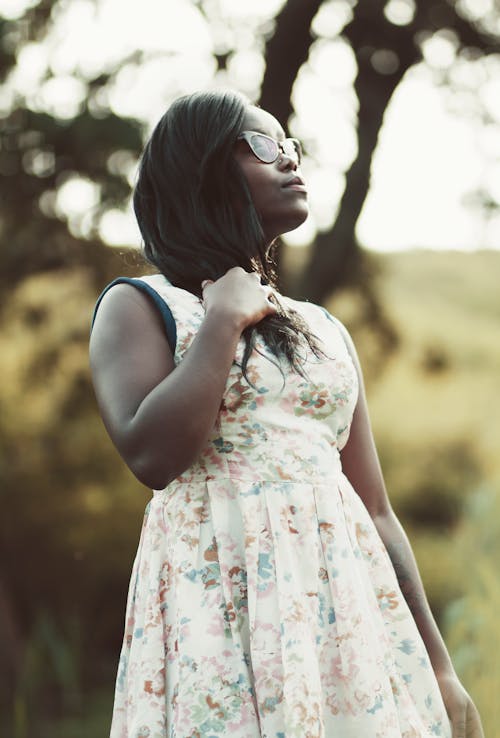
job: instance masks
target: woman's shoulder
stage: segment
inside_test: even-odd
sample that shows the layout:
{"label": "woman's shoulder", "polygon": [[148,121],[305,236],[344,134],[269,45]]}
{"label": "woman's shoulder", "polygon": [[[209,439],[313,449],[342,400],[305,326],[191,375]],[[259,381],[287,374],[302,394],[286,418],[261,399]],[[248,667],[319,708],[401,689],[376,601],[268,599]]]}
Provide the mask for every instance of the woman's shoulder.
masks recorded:
{"label": "woman's shoulder", "polygon": [[91,333],[97,322],[111,324],[117,328],[123,323],[142,321],[146,323],[160,323],[167,336],[168,342],[172,350],[175,350],[177,334],[176,320],[174,315],[178,310],[179,305],[191,305],[196,298],[185,290],[175,287],[161,274],[150,274],[137,277],[117,277],[104,287],[97,299],[94,309],[91,322]]}
{"label": "woman's shoulder", "polygon": [[162,296],[167,296],[171,299],[179,300],[183,299],[192,301],[197,299],[195,295],[188,291],[179,287],[175,286],[161,273],[155,273],[132,277],[119,276],[106,285],[100,295],[98,301],[108,292],[119,285],[124,284],[137,289],[146,294],[156,293]]}

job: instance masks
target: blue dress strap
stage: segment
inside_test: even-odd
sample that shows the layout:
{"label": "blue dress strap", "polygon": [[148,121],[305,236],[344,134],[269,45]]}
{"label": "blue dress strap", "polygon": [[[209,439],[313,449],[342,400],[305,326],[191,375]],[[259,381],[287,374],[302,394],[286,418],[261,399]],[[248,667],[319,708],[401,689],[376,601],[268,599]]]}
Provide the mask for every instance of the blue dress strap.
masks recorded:
{"label": "blue dress strap", "polygon": [[155,289],[144,281],[138,278],[118,277],[105,287],[98,298],[94,309],[91,326],[92,331],[98,309],[102,299],[109,289],[115,285],[121,283],[130,284],[147,295],[159,311],[165,328],[167,340],[170,348],[173,354],[175,353],[177,335],[175,319],[168,305]]}

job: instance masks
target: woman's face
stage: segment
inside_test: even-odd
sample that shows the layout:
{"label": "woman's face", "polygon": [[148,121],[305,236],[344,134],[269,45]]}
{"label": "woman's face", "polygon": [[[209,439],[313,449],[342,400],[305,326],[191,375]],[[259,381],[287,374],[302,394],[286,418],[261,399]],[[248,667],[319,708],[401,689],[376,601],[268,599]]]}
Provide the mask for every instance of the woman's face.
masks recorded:
{"label": "woman's face", "polygon": [[[242,170],[247,182],[255,208],[259,215],[266,239],[269,243],[281,234],[293,230],[305,221],[309,212],[306,189],[296,159],[281,152],[277,160],[272,163],[265,163],[258,159],[244,139],[236,142],[234,154],[235,158]],[[282,127],[272,115],[261,109],[252,106],[247,109],[241,131],[253,131],[262,133],[278,141],[282,141],[286,138]]]}

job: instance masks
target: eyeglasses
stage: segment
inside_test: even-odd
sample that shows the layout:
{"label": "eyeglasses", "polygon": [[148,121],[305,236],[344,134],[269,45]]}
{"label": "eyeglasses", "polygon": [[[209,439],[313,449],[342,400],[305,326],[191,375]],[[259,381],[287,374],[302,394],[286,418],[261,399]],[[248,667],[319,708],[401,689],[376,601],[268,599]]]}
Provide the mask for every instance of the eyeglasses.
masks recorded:
{"label": "eyeglasses", "polygon": [[295,159],[300,166],[302,158],[302,148],[300,142],[294,138],[288,138],[283,141],[278,141],[264,134],[253,131],[244,131],[238,136],[237,140],[245,140],[256,157],[261,161],[265,163],[272,163],[277,160],[281,152],[287,156]]}

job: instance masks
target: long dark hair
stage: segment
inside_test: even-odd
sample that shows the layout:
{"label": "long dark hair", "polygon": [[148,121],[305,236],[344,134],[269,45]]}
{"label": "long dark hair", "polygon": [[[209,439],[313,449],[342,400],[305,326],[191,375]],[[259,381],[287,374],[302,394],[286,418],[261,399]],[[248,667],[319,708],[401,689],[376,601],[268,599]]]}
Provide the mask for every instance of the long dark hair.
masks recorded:
{"label": "long dark hair", "polygon": [[[250,102],[241,94],[231,91],[208,91],[179,97],[168,109],[155,128],[143,152],[134,194],[134,208],[144,243],[144,255],[171,283],[200,297],[202,279],[216,280],[233,267],[239,266],[248,271],[257,271],[265,282],[277,286],[272,250],[266,242],[258,214],[253,204],[245,178],[232,153],[234,145]],[[278,302],[278,313],[264,318],[255,326],[249,326],[244,333],[246,344],[242,366],[243,373],[247,380],[246,368],[258,331],[278,361],[283,355],[295,370],[304,375],[298,349],[305,342],[317,356],[322,355],[319,343],[297,312],[283,306]]]}

